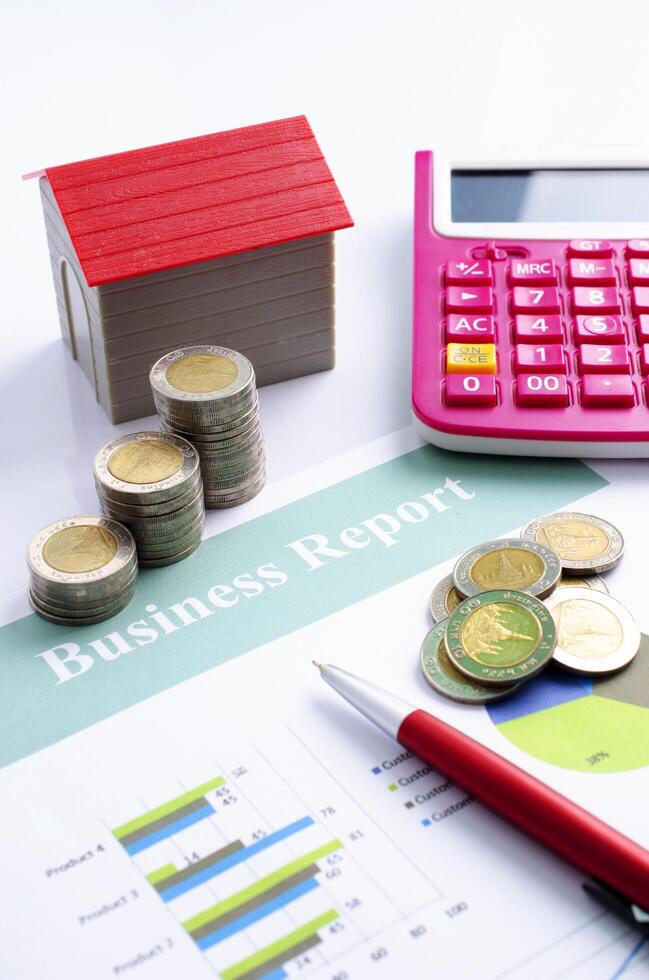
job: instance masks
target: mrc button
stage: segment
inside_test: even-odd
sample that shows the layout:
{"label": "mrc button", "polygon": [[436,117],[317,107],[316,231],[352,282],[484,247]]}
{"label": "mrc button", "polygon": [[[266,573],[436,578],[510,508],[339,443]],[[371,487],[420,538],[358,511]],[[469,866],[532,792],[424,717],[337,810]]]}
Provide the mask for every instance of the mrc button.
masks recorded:
{"label": "mrc button", "polygon": [[454,343],[449,343],[447,347],[446,368],[447,374],[496,374],[496,349],[494,344]]}
{"label": "mrc button", "polygon": [[552,259],[512,259],[509,269],[509,280],[512,285],[545,284],[557,284],[557,278],[556,266]]}

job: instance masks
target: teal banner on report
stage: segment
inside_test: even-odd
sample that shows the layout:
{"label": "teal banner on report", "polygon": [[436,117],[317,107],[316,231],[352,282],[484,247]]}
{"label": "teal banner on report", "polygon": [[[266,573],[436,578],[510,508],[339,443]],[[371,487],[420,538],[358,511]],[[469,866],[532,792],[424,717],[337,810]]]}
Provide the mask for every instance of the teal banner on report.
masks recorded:
{"label": "teal banner on report", "polygon": [[134,600],[122,613],[98,625],[76,628],[52,625],[32,615],[0,628],[0,765],[6,765],[189,678],[402,582],[482,541],[501,534],[543,512],[562,507],[607,483],[579,461],[454,455],[427,446],[408,453],[207,539],[193,556],[177,565],[141,572]]}

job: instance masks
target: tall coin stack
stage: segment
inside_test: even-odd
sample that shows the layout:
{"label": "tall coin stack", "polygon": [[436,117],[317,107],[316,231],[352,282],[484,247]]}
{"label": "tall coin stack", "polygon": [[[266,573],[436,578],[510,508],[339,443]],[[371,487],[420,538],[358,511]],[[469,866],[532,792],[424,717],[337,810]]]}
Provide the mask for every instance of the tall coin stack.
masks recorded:
{"label": "tall coin stack", "polygon": [[136,542],[139,565],[144,568],[172,564],[189,556],[201,543],[205,515],[198,453],[186,440],[172,434],[146,430],[122,436],[104,446],[94,460],[95,482],[103,513],[120,521],[130,529]]}
{"label": "tall coin stack", "polygon": [[134,593],[138,570],[135,542],[128,529],[110,518],[98,516],[77,516],[52,523],[39,532],[29,545],[27,559],[30,572],[29,602],[36,613],[51,622],[68,626],[98,623],[120,612],[130,601]]}
{"label": "tall coin stack", "polygon": [[204,487],[205,507],[210,508],[231,507],[253,498],[263,487],[265,480],[265,453],[254,370],[249,360],[238,352],[218,346],[191,346],[171,352],[156,362],[151,371],[150,378],[154,399],[163,430],[189,440],[198,451]]}

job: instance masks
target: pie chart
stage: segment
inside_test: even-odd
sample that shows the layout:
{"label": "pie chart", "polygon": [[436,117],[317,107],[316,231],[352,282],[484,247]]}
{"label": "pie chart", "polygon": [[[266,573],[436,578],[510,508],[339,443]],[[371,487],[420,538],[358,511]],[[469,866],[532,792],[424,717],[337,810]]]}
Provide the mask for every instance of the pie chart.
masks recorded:
{"label": "pie chart", "polygon": [[510,697],[487,707],[488,714],[502,735],[518,748],[532,756],[563,768],[585,772],[604,773],[628,771],[649,765],[649,637],[643,635],[639,653],[628,668],[610,677],[595,679],[573,675],[553,667],[523,686]]}

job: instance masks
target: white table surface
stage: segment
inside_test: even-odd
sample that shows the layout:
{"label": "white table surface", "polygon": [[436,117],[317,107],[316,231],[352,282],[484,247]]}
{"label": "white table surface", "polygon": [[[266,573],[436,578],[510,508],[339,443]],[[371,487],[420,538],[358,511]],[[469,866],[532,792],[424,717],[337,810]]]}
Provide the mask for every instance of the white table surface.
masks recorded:
{"label": "white table surface", "polygon": [[0,386],[2,485],[2,548],[0,595],[25,586],[24,549],[32,534],[49,521],[71,514],[97,512],[90,462],[101,444],[120,432],[150,427],[153,419],[112,427],[60,339],[37,187],[19,174],[46,166],[303,113],[308,116],[357,225],[337,239],[337,303],[338,367],[333,371],[261,390],[271,481],[406,425],[409,419],[412,163],[415,149],[463,143],[647,143],[647,65],[649,61],[649,7],[645,0],[548,0],[544,3],[411,0],[272,0],[219,0],[78,2],[2,4],[0,39],[2,150],[0,157],[1,258],[4,318]]}

